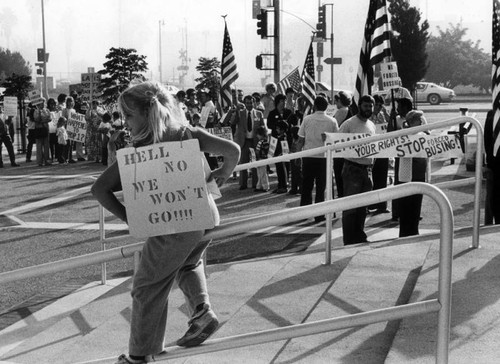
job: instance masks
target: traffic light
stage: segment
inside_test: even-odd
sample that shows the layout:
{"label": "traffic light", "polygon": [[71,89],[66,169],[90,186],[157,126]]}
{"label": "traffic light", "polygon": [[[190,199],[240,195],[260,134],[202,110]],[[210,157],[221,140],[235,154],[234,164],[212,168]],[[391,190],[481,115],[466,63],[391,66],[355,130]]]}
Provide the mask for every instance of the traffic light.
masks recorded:
{"label": "traffic light", "polygon": [[44,49],[42,48],[38,48],[37,51],[37,61],[40,62],[44,62]]}
{"label": "traffic light", "polygon": [[268,31],[267,33],[268,27],[267,10],[261,9],[260,14],[257,14],[257,34],[261,36],[262,40],[268,37]]}
{"label": "traffic light", "polygon": [[263,64],[263,59],[262,55],[257,55],[256,58],[256,68],[260,70],[261,68],[262,70]]}
{"label": "traffic light", "polygon": [[326,5],[323,5],[318,7],[318,17],[317,30],[316,37],[326,39]]}

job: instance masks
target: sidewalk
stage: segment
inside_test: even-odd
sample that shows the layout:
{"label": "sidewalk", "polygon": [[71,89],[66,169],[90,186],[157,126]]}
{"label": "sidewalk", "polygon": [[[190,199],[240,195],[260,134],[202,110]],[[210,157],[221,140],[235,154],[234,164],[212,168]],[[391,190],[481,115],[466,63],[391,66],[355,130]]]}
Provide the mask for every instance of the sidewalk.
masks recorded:
{"label": "sidewalk", "polygon": [[[213,339],[319,320],[428,299],[435,296],[437,289],[438,234],[432,230],[418,237],[393,240],[398,230],[382,222],[387,218],[377,214],[367,235],[374,243],[342,248],[337,223],[333,235],[332,265],[324,266],[324,236],[316,240],[305,252],[210,266],[207,270],[211,301],[222,324]],[[0,332],[0,363],[75,363],[106,358],[102,363],[111,363],[121,353],[127,351],[130,311],[130,280],[112,281],[106,286],[91,284]],[[399,321],[352,328],[333,332],[202,355],[169,360],[170,363],[434,363],[437,315],[426,314]],[[456,232],[454,245],[453,300],[449,363],[497,363],[500,334],[500,289],[498,283],[500,268],[500,247],[497,243],[500,227],[483,227],[481,231],[481,249],[470,249],[472,229],[462,229]],[[171,295],[167,351],[173,355],[190,352],[173,347],[175,340],[185,332],[187,319],[182,293],[176,288]]]}

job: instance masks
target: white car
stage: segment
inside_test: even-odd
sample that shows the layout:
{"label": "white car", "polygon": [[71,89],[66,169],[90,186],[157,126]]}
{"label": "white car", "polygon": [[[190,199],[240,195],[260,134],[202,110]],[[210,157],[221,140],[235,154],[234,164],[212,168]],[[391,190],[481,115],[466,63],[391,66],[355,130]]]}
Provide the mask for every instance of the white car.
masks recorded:
{"label": "white car", "polygon": [[[437,105],[443,102],[450,102],[455,98],[455,94],[453,90],[438,85],[434,83],[426,82],[417,82],[415,95],[416,94],[417,103],[429,102],[432,105]],[[372,94],[379,95],[383,96],[385,101],[386,105],[390,105],[390,90],[386,90],[382,91],[377,91]]]}
{"label": "white car", "polygon": [[452,101],[455,97],[455,93],[452,89],[446,88],[430,82],[417,82],[416,89],[416,94],[417,102],[428,102],[432,105],[437,105],[443,102],[448,102]]}

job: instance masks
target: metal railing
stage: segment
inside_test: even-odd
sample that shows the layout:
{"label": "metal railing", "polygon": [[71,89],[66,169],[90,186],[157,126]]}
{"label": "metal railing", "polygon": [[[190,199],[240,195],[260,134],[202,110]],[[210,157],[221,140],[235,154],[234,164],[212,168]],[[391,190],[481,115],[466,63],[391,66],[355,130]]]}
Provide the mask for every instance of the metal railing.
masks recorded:
{"label": "metal railing", "polygon": [[[332,200],[333,182],[333,169],[332,165],[333,155],[333,151],[356,146],[372,142],[380,141],[397,137],[415,134],[419,132],[446,128],[464,123],[470,123],[475,126],[477,133],[477,149],[475,165],[475,177],[464,179],[458,181],[444,182],[435,184],[441,188],[447,188],[475,184],[474,195],[473,228],[472,247],[479,248],[480,205],[481,199],[482,173],[483,154],[484,148],[483,127],[479,121],[469,116],[461,116],[448,120],[376,135],[369,137],[336,144],[305,151],[298,152],[281,156],[239,165],[235,169],[235,171],[244,170],[305,157],[326,153],[326,159],[330,161],[327,165],[326,201]],[[331,238],[332,226],[331,222],[332,214],[326,214],[326,222],[325,264],[331,264]]]}
{"label": "metal railing", "polygon": [[[411,182],[400,185],[316,204],[289,209],[286,214],[274,212],[222,225],[208,232],[205,236],[206,240],[221,238],[266,227],[285,224],[306,218],[322,215],[330,216],[334,212],[360,207],[415,194],[424,194],[433,199],[439,205],[441,222],[438,299],[352,315],[255,333],[208,341],[202,346],[188,350],[173,349],[166,354],[158,356],[156,360],[171,359],[175,357],[205,353],[317,333],[401,318],[427,312],[439,312],[436,363],[446,363],[448,359],[448,351],[451,299],[451,272],[453,233],[453,217],[450,204],[444,193],[434,186],[424,183]],[[353,146],[403,135],[413,134],[423,130],[439,129],[469,121],[476,126],[478,133],[478,151],[476,160],[474,229],[473,233],[477,235],[475,247],[478,247],[479,227],[479,203],[482,163],[482,127],[477,120],[469,117],[461,117],[450,120],[389,133],[301,152],[238,166],[236,171],[319,154]],[[0,284],[89,265],[100,264],[110,261],[134,256],[141,251],[144,243],[140,242],[125,246],[13,271],[0,273]],[[100,216],[101,230],[100,241],[121,239],[122,237],[106,239],[103,233],[104,214]],[[326,190],[331,191],[331,184]],[[330,229],[332,224],[326,224]]]}
{"label": "metal railing", "polygon": [[[310,217],[359,207],[416,194],[423,194],[434,200],[438,204],[440,215],[440,238],[438,284],[438,298],[410,304],[370,311],[313,322],[294,325],[231,337],[209,340],[202,345],[191,349],[177,348],[167,348],[166,353],[155,356],[156,361],[168,360],[183,356],[189,356],[298,337],[390,320],[394,320],[425,313],[438,312],[436,351],[436,363],[448,363],[451,304],[451,282],[453,235],[454,222],[451,205],[445,194],[438,188],[427,183],[412,182],[390,188],[373,191],[308,206],[298,207],[287,210],[287,214],[278,211],[219,226],[208,232],[205,239],[216,239],[270,226],[280,225]],[[118,248],[116,248],[59,261],[0,274],[0,284],[16,280],[93,264],[129,257],[142,249],[144,243],[137,243]],[[112,358],[105,358],[91,363],[109,362]]]}

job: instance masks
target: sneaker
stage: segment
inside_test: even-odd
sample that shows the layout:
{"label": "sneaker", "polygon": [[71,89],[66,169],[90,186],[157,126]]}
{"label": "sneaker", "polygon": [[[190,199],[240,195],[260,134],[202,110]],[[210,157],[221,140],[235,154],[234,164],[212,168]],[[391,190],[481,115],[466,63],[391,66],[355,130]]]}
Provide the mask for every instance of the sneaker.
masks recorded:
{"label": "sneaker", "polygon": [[115,362],[115,364],[143,364],[148,363],[147,358],[144,360],[139,360],[131,359],[128,355],[124,354],[123,354],[118,357],[118,361]]}
{"label": "sneaker", "polygon": [[178,346],[188,347],[192,347],[197,346],[204,342],[209,336],[215,332],[218,327],[219,322],[214,312],[210,308],[208,304],[204,304],[204,308],[200,311],[195,314],[188,322],[189,328],[185,335],[176,342]]}

